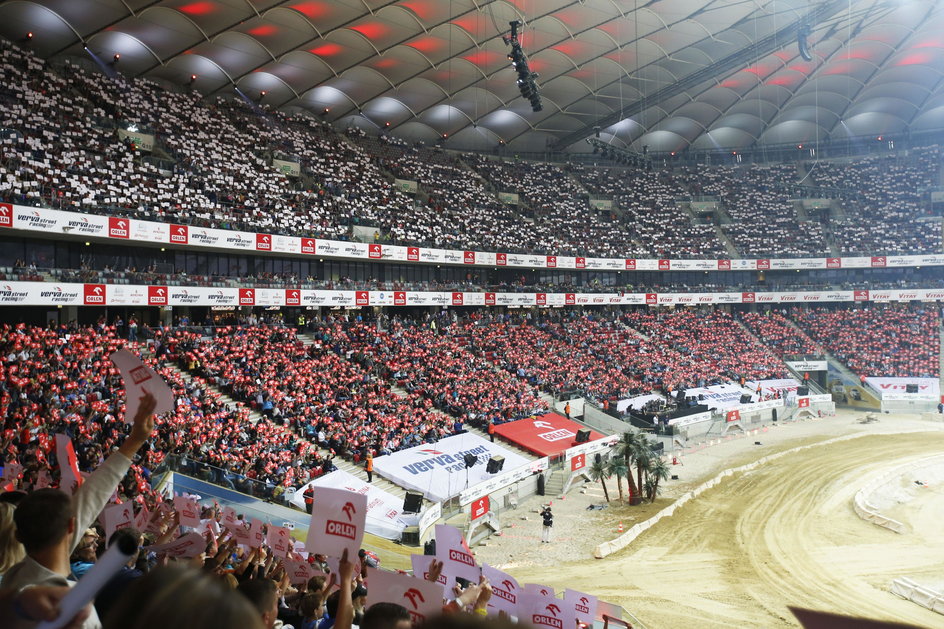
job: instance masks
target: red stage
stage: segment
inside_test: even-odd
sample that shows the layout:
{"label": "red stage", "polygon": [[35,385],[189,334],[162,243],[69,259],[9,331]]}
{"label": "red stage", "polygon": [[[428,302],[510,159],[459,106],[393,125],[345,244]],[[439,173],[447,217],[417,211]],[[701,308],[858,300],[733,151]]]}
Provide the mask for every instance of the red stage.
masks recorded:
{"label": "red stage", "polygon": [[[583,426],[556,413],[550,413],[534,418],[523,419],[495,426],[495,434],[530,452],[542,456],[548,456],[560,453],[576,444],[576,434]],[[591,441],[603,438],[602,434],[591,430],[589,440]]]}

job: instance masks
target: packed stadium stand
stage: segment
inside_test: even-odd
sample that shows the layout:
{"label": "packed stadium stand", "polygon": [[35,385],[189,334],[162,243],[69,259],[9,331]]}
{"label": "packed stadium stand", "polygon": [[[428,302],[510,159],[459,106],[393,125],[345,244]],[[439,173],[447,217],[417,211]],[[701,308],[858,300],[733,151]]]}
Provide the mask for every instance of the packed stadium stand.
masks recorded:
{"label": "packed stadium stand", "polygon": [[[145,615],[163,625],[387,629],[445,613],[445,629],[464,611],[505,627],[508,614],[542,629],[602,626],[617,616],[641,626],[628,610],[570,589],[506,606],[512,575],[477,561],[472,548],[517,520],[511,543],[531,542],[528,526],[548,537],[554,519],[542,496],[560,497],[585,480],[604,485],[617,477],[619,519],[647,498],[652,504],[695,432],[726,434],[822,417],[842,405],[861,410],[944,411],[941,395],[944,277],[941,81],[934,82],[944,8],[841,3],[661,3],[630,7],[606,0],[524,2],[118,1],[89,3],[25,0],[0,4],[0,624],[25,629],[58,612],[58,600],[90,570],[113,563],[100,538],[127,552],[102,594],[69,625],[92,629],[133,626]],[[123,348],[134,367],[120,370],[110,358]],[[436,558],[409,559],[421,545]]]}

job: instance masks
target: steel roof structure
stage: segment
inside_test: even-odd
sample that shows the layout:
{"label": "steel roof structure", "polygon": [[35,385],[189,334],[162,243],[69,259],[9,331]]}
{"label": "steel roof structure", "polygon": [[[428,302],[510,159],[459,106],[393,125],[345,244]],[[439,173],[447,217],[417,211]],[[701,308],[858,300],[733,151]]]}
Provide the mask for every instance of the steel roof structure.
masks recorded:
{"label": "steel roof structure", "polygon": [[[274,107],[305,109],[341,126],[352,124],[383,129],[409,140],[442,141],[447,148],[487,150],[502,142],[515,151],[542,151],[552,147],[581,152],[591,149],[582,140],[598,132],[602,140],[630,150],[745,149],[763,145],[808,142],[944,128],[944,3],[924,0],[19,0],[0,3],[0,35],[28,46],[42,57],[95,55],[109,60],[119,53],[117,69],[127,76],[150,78],[212,95],[233,94],[235,88]],[[502,37],[512,20],[521,20],[521,44],[540,85],[544,108],[538,113],[520,96]],[[809,54],[801,54],[801,38]]]}

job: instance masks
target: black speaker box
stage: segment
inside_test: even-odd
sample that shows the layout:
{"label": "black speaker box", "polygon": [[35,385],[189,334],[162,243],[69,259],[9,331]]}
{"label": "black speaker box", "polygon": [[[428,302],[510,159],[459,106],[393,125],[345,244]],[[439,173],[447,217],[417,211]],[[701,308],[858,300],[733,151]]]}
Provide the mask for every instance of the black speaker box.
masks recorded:
{"label": "black speaker box", "polygon": [[918,385],[916,384],[906,384],[906,393],[918,393]]}
{"label": "black speaker box", "polygon": [[740,404],[746,404],[751,403],[752,397],[750,394],[742,394],[740,398]]}
{"label": "black speaker box", "polygon": [[478,458],[475,454],[468,453],[464,455],[464,461],[466,468],[470,468],[474,466],[478,460]]}
{"label": "black speaker box", "polygon": [[403,506],[403,513],[419,513],[421,509],[423,500],[423,496],[422,494],[407,492],[404,497]]}
{"label": "black speaker box", "polygon": [[590,429],[580,429],[576,434],[576,443],[585,443],[589,441],[590,435]]}
{"label": "black speaker box", "polygon": [[800,397],[809,395],[809,387],[807,386],[799,386],[797,390],[797,396],[801,396]]}
{"label": "black speaker box", "polygon": [[486,472],[490,474],[495,474],[501,471],[505,462],[505,458],[501,456],[494,456],[489,459],[486,468]]}

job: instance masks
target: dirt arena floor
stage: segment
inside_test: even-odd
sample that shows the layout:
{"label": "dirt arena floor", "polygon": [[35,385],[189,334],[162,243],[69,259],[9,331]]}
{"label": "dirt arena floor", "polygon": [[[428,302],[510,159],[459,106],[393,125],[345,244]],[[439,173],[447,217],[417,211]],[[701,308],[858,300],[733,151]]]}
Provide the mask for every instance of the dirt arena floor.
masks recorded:
{"label": "dirt arena floor", "polygon": [[[944,487],[931,486],[908,502],[897,505],[891,515],[909,524],[910,532],[900,535],[861,520],[852,509],[852,497],[868,480],[910,461],[944,452],[944,423],[922,421],[915,415],[880,415],[878,423],[858,424],[863,412],[842,411],[835,417],[785,424],[681,454],[681,464],[671,467],[680,480],[668,483],[656,504],[639,507],[620,506],[615,482],[608,482],[611,502],[603,511],[587,511],[588,505],[605,503],[599,482],[572,490],[563,501],[558,497],[537,498],[502,516],[505,531],[474,550],[479,560],[507,570],[523,583],[543,583],[561,592],[568,587],[595,594],[628,610],[648,629],[698,627],[798,627],[787,605],[907,623],[923,627],[944,627],[944,617],[890,594],[891,579],[906,575],[922,583],[944,585]],[[774,453],[851,434],[862,437],[817,446],[784,456],[754,471],[732,476],[655,525],[623,550],[602,560],[591,556],[596,544],[616,537],[620,522],[626,528],[646,519],[685,492],[722,471]],[[551,500],[555,514],[554,543],[540,544],[539,502]]]}

